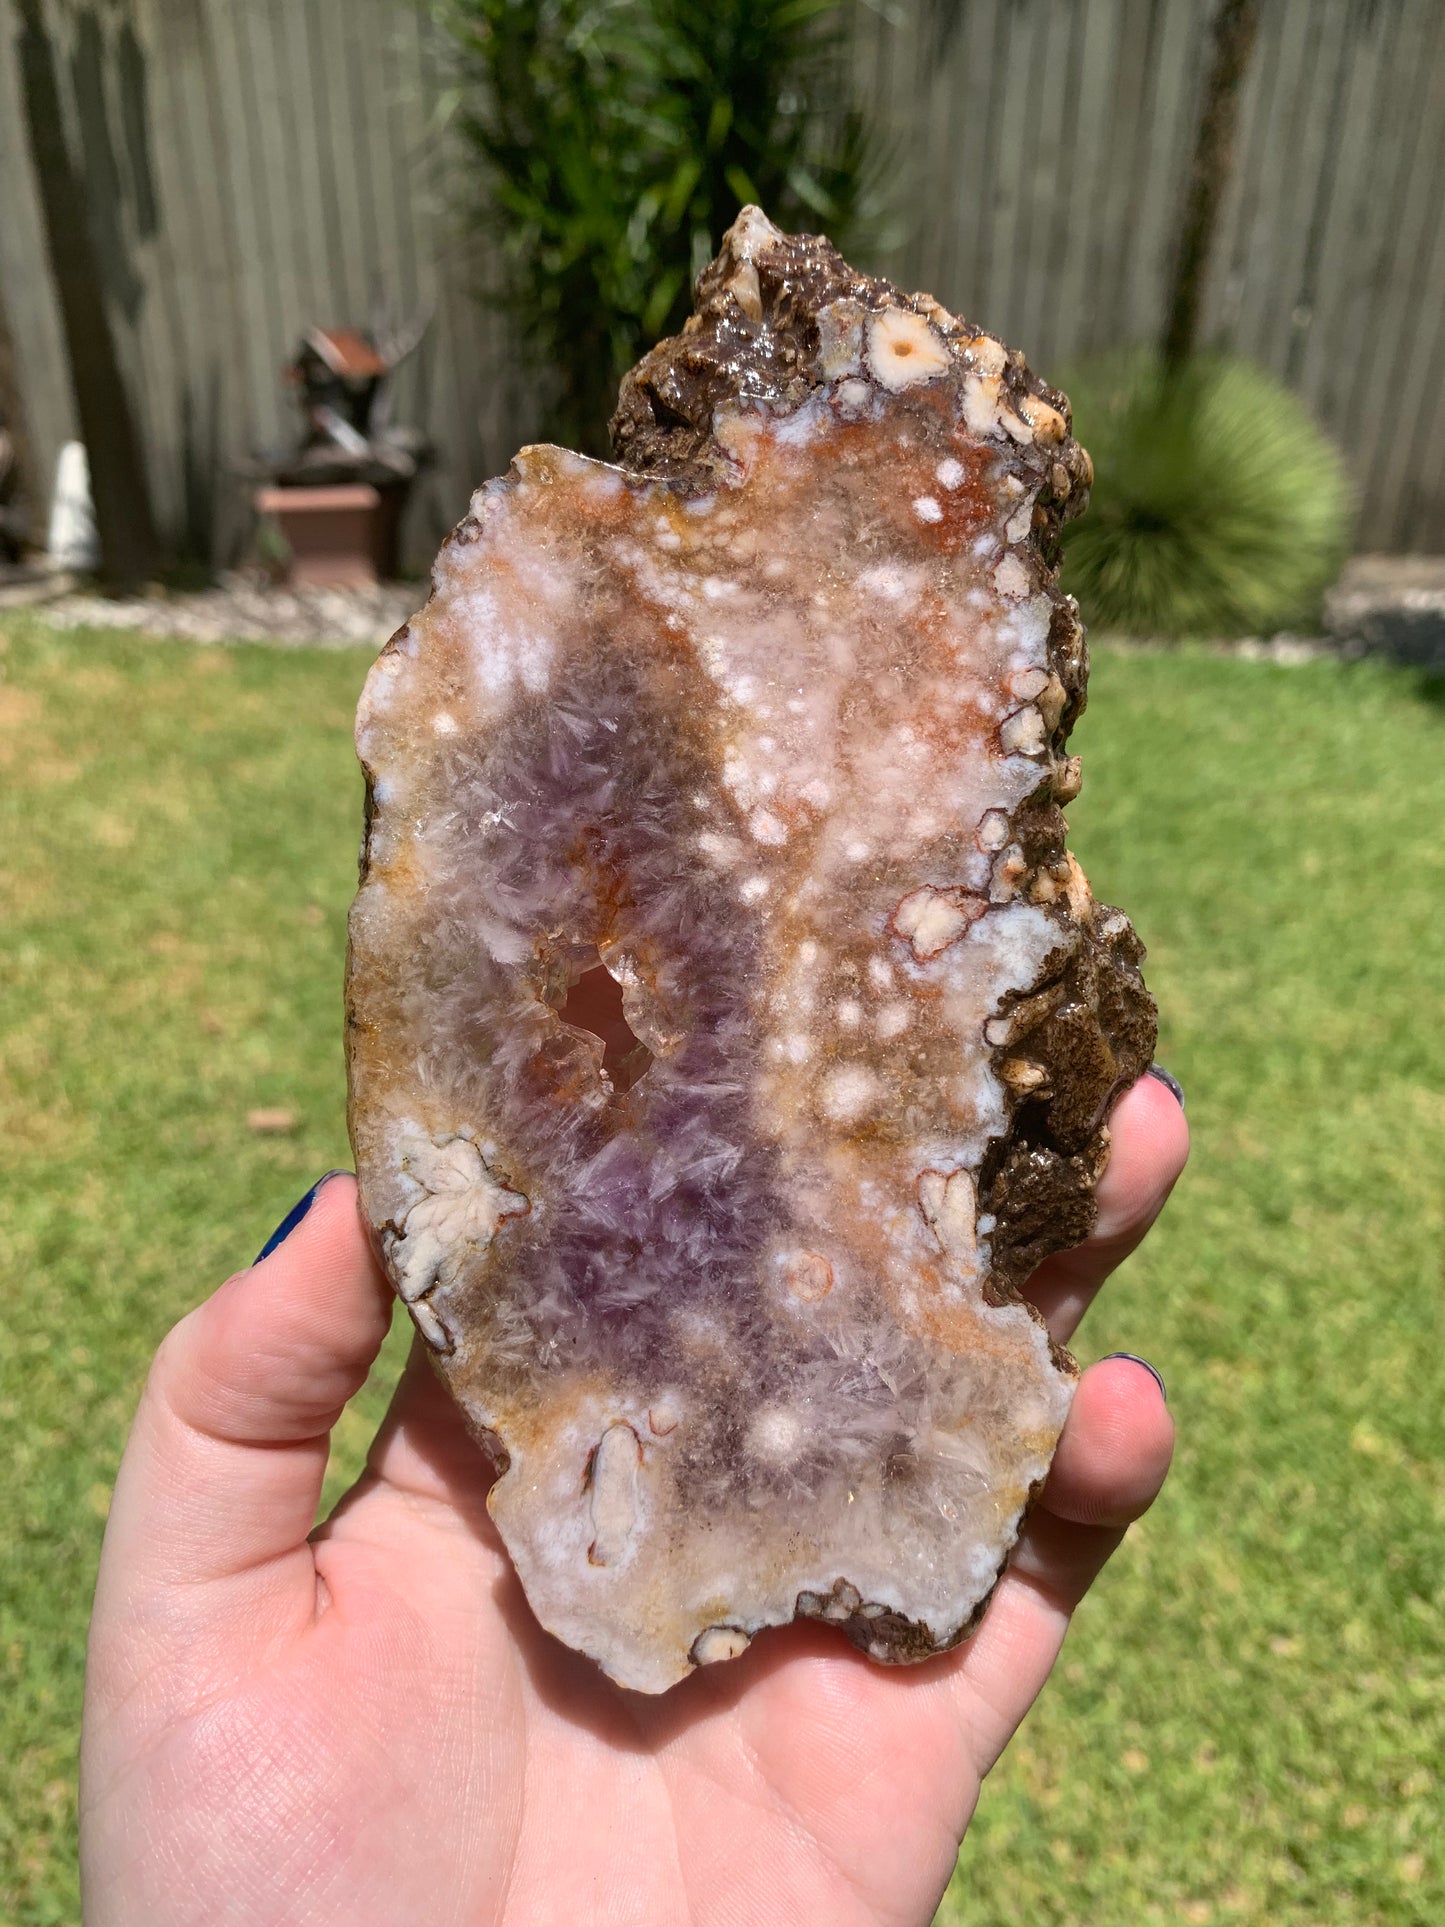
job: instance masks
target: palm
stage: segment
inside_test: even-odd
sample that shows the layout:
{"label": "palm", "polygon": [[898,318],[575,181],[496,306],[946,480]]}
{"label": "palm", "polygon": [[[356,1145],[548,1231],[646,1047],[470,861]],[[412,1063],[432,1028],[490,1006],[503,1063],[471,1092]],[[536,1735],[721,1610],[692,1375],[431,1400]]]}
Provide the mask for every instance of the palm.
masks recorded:
{"label": "palm", "polygon": [[[1065,1509],[1100,1521],[1070,1526],[1040,1512],[980,1632],[960,1653],[916,1669],[880,1670],[823,1629],[799,1626],[762,1640],[739,1662],[700,1673],[658,1700],[625,1692],[537,1627],[486,1513],[484,1463],[424,1360],[414,1355],[362,1479],[311,1541],[293,1534],[262,1561],[238,1559],[250,1530],[277,1537],[275,1519],[242,1502],[224,1555],[201,1574],[156,1574],[116,1611],[117,1567],[141,1497],[127,1475],[148,1450],[145,1407],[118,1491],[93,1633],[83,1796],[88,1918],[103,1923],[214,1921],[220,1893],[237,1922],[599,1924],[748,1922],[925,1923],[933,1913],[984,1775],[1047,1675],[1073,1601],[1120,1533],[1112,1512],[1138,1510],[1163,1472],[1158,1439],[1120,1500],[1119,1469],[1072,1462],[1075,1420],[1059,1455]],[[291,1456],[288,1473],[320,1479],[325,1433],[240,1447]],[[1064,1326],[1079,1292],[1066,1265],[1040,1289]],[[1117,1368],[1092,1403],[1135,1396],[1136,1368]],[[191,1418],[204,1459],[238,1447]],[[336,1209],[315,1236],[360,1236]]]}
{"label": "palm", "polygon": [[[706,1895],[725,1892],[742,1919],[917,1920],[933,1911],[982,1769],[955,1666],[888,1678],[822,1630],[763,1643],[750,1661],[695,1677],[660,1701],[625,1692],[537,1628],[484,1509],[477,1478],[478,1457],[429,1373],[406,1390],[401,1418],[379,1441],[376,1473],[359,1487],[318,1548],[318,1570],[363,1639],[416,1626],[418,1597],[429,1601],[414,1665],[390,1679],[383,1701],[393,1735],[412,1734],[440,1679],[461,1716],[447,1732],[438,1787],[438,1751],[428,1735],[426,1781],[397,1786],[394,1819],[377,1836],[392,1892],[398,1871],[416,1863],[417,1830],[434,1833],[425,1859],[454,1873],[440,1918],[490,1919],[490,1904],[506,1882],[516,1921],[682,1921],[707,1918]],[[513,1826],[483,1836],[465,1818],[471,1801],[515,1817]],[[345,1625],[322,1666],[354,1664],[353,1627]]]}

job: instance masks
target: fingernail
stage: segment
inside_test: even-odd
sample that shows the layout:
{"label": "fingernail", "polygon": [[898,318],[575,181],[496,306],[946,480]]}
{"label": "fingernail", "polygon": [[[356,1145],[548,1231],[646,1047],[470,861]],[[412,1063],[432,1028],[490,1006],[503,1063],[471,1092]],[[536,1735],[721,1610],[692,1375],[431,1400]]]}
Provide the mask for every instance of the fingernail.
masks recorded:
{"label": "fingernail", "polygon": [[1185,1092],[1177,1079],[1167,1070],[1157,1064],[1150,1064],[1146,1074],[1165,1085],[1175,1097],[1182,1110],[1186,1108]]}
{"label": "fingernail", "polygon": [[1161,1374],[1149,1361],[1137,1355],[1122,1351],[1106,1355],[1106,1359],[1123,1359],[1141,1366],[1153,1377],[1159,1388],[1161,1396],[1167,1404],[1167,1390]]}
{"label": "fingernail", "polygon": [[332,1177],[350,1174],[338,1169],[328,1172],[310,1188],[281,1221],[258,1253],[254,1263],[259,1263],[278,1248],[307,1215],[321,1189]]}

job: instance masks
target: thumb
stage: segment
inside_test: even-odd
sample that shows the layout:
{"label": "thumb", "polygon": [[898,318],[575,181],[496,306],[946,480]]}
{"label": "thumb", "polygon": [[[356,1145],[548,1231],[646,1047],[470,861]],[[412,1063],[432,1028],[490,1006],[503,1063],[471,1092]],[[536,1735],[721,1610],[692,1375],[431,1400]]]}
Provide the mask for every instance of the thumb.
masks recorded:
{"label": "thumb", "polygon": [[330,1432],[347,1400],[361,1387],[389,1329],[392,1296],[376,1265],[359,1221],[354,1178],[334,1172],[313,1188],[254,1266],[233,1276],[167,1335],[153,1363],[119,1472],[103,1550],[97,1612],[109,1585],[119,1585],[131,1599],[151,1588],[258,1578],[281,1561],[293,1560],[310,1583],[310,1533],[327,1464]]}

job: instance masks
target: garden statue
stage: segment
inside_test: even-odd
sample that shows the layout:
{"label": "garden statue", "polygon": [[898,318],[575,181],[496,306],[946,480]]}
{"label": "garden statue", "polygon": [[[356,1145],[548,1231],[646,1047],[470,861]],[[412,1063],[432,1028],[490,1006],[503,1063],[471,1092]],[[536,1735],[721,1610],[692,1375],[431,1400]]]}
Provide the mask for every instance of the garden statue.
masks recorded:
{"label": "garden statue", "polygon": [[286,378],[298,389],[306,430],[299,450],[273,465],[274,480],[281,486],[366,484],[383,489],[412,481],[426,449],[421,433],[391,422],[392,378],[400,362],[418,346],[427,325],[423,320],[391,336],[378,329],[368,333],[348,329],[312,328],[305,334]]}
{"label": "garden statue", "polygon": [[421,434],[391,422],[392,378],[399,363],[419,344],[427,326],[424,318],[395,333],[314,327],[306,333],[286,377],[299,391],[305,427],[300,447],[284,456],[271,455],[257,466],[271,481],[256,492],[255,509],[275,527],[285,559],[287,579],[298,586],[365,588],[397,572],[400,522],[409,488],[428,452]]}

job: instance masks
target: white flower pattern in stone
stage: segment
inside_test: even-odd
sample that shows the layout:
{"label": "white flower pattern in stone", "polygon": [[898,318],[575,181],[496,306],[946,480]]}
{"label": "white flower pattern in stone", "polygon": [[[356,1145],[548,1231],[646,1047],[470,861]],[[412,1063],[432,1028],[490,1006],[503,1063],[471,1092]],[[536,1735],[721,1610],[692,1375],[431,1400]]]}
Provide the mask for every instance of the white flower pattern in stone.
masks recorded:
{"label": "white flower pattern in stone", "polygon": [[401,1149],[402,1170],[423,1192],[407,1212],[392,1254],[400,1295],[411,1305],[435,1287],[453,1284],[467,1258],[485,1253],[502,1221],[529,1211],[529,1199],[505,1186],[492,1174],[476,1143],[465,1136],[453,1136],[438,1143],[422,1137],[406,1140]]}

